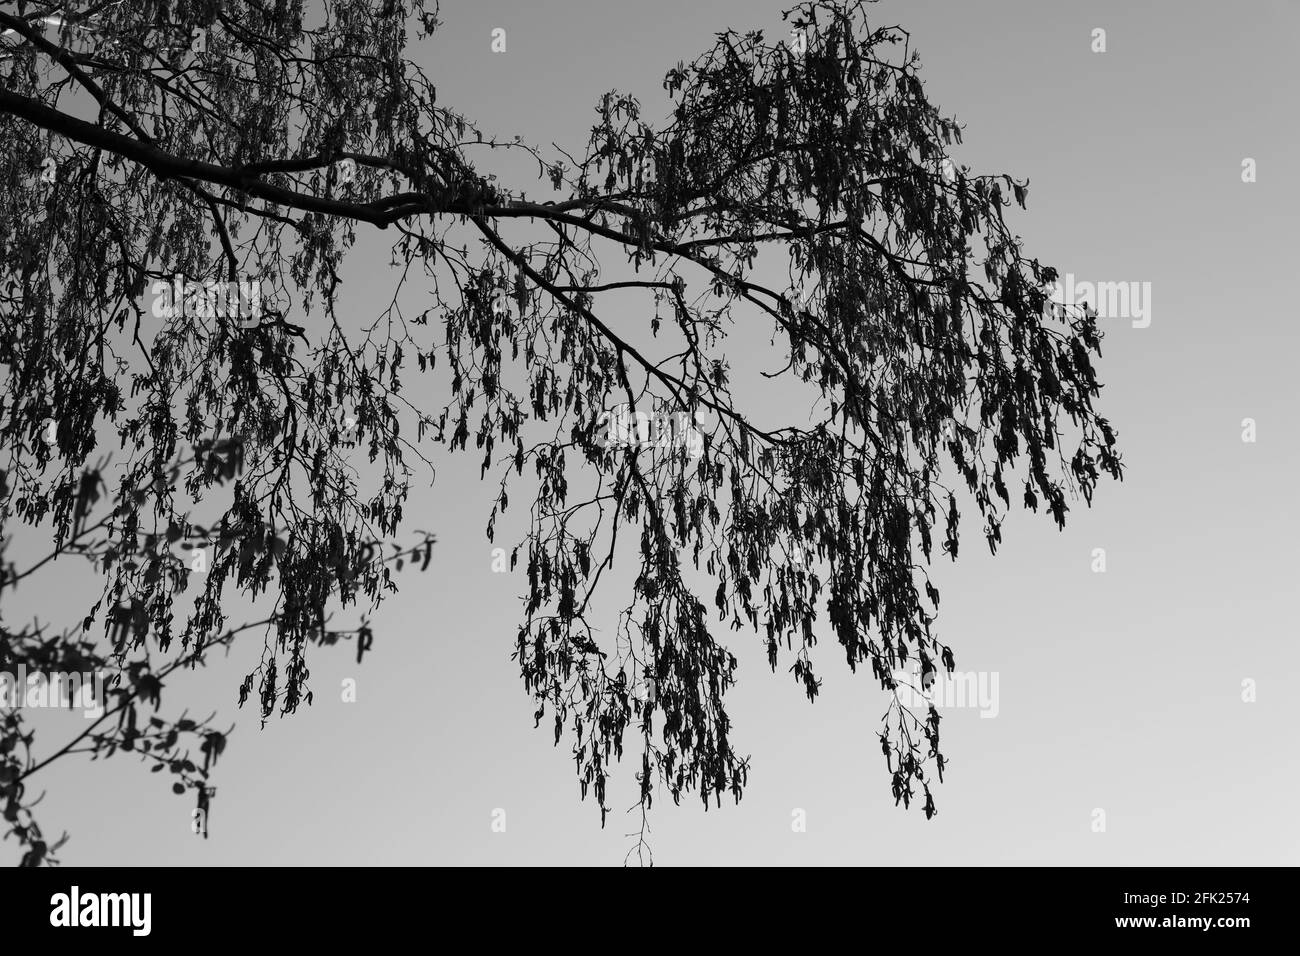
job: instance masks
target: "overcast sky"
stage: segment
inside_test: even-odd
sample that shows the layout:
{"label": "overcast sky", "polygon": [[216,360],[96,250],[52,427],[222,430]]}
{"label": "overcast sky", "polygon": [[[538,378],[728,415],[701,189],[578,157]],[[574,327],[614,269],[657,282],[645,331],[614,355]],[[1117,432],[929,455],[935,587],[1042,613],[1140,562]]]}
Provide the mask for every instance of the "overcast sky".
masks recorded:
{"label": "overcast sky", "polygon": [[[882,2],[873,19],[909,30],[930,99],[965,125],[961,164],[1030,180],[1028,208],[1012,221],[1030,253],[1083,281],[1136,283],[1150,292],[1148,320],[1103,319],[1102,410],[1117,427],[1128,470],[1124,483],[1105,482],[1090,512],[1076,505],[1063,533],[1041,514],[1008,518],[997,558],[972,544],[942,576],[941,638],[955,649],[958,671],[996,675],[996,717],[969,706],[943,709],[948,767],[934,820],[894,807],[875,732],[887,702],[868,672],[850,676],[833,641],[819,655],[823,695],[811,706],[788,674],[768,672],[757,637],[742,631],[723,636],[743,661],[730,705],[738,748],[752,756],[750,786],[740,806],[656,803],[651,841],[659,864],[1275,864],[1300,862],[1300,827],[1293,812],[1300,664],[1293,609],[1297,560],[1296,325],[1300,144],[1292,114],[1300,92],[1294,49],[1300,6],[1293,2]],[[62,764],[49,772],[41,818],[48,831],[74,833],[61,858],[68,864],[620,864],[634,819],[616,811],[602,832],[596,804],[580,802],[569,749],[532,727],[532,706],[510,657],[520,610],[521,577],[494,573],[484,528],[490,503],[472,455],[440,466],[436,486],[413,501],[411,524],[439,535],[430,572],[380,609],[374,651],[358,669],[348,648],[313,657],[314,707],[259,731],[255,715],[234,708],[246,656],[168,683],[167,709],[217,710],[240,724],[219,766],[208,841],[190,834],[191,802],[133,760]],[[448,104],[496,133],[581,152],[601,93],[613,88],[639,96],[651,116],[664,113],[663,72],[710,47],[712,32],[728,26],[783,35],[779,4],[752,0],[550,0],[546,3],[445,0],[442,31],[413,51]],[[346,273],[346,302],[372,313],[393,286],[378,233],[365,232]],[[22,591],[28,610],[46,609],[80,578],[71,567]],[[621,807],[634,803],[629,764],[613,792]],[[342,679],[358,680],[356,703],[340,701]],[[492,29],[506,30],[506,53],[491,52]],[[1257,182],[1242,182],[1243,159],[1256,160]],[[1257,441],[1242,441],[1244,418],[1255,420]],[[1095,28],[1106,30],[1106,53],[1093,52]],[[505,810],[505,833],[492,832],[495,809]],[[1256,702],[1242,701],[1245,680],[1256,681]],[[606,594],[610,625],[623,594]],[[805,811],[806,833],[791,828],[795,810]],[[1094,572],[1096,548],[1105,549],[1106,572]]]}

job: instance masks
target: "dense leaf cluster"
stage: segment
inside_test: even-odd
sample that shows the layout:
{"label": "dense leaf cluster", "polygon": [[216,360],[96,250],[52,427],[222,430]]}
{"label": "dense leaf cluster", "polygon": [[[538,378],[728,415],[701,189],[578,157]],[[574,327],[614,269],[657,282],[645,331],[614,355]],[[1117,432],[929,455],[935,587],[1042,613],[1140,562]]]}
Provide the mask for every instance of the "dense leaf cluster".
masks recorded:
{"label": "dense leaf cluster", "polygon": [[[906,32],[869,26],[862,1],[806,2],[787,13],[789,37],[724,31],[706,54],[667,72],[668,119],[649,121],[635,97],[606,93],[582,157],[492,138],[443,105],[404,47],[438,26],[423,2],[342,0],[313,11],[292,0],[142,0],[128,4],[34,3],[1,12],[0,241],[9,271],[0,283],[0,411],[4,520],[51,528],[60,551],[82,540],[92,508],[105,495],[97,557],[106,585],[75,640],[118,664],[149,650],[192,662],[231,633],[226,613],[236,600],[273,596],[265,654],[240,695],[257,693],[264,717],[308,700],[307,648],[326,640],[329,602],[378,601],[395,583],[374,543],[398,534],[413,473],[434,446],[473,452],[498,484],[489,538],[522,484],[529,530],[511,554],[527,585],[514,653],[540,722],[571,743],[581,787],[607,813],[612,767],[633,740],[643,812],[657,793],[740,799],[750,771],[724,704],[738,664],[721,639],[725,629],[757,631],[773,670],[784,664],[811,700],[821,686],[812,654],[819,635],[833,634],[850,668],[866,665],[887,692],[901,667],[955,667],[935,625],[939,596],[928,572],[936,553],[958,555],[962,509],[974,509],[992,551],[1013,501],[1064,522],[1071,498],[1122,472],[1111,425],[1095,410],[1100,333],[1093,313],[1059,308],[1045,294],[1057,273],[1025,255],[1004,214],[1026,200],[1027,183],[974,173],[949,158],[961,128],[927,100]],[[879,735],[897,801],[935,812],[930,778],[943,772],[937,711],[916,715],[893,699]],[[395,294],[374,320],[337,314],[341,263],[361,230],[392,239]],[[199,284],[258,282],[259,312],[253,319],[212,309],[158,316],[148,293],[178,277]],[[183,622],[174,618],[183,583],[152,544],[188,527],[202,505],[217,554]],[[772,385],[804,397],[779,421],[734,399],[733,347],[768,342]],[[601,427],[616,406],[700,423],[702,449],[610,443]],[[606,640],[593,594],[620,554],[633,560],[615,635]],[[520,156],[537,167],[534,198],[487,170],[494,155]],[[408,317],[396,303],[412,275],[433,292],[429,308]],[[125,450],[108,487],[91,459],[105,444]]]}

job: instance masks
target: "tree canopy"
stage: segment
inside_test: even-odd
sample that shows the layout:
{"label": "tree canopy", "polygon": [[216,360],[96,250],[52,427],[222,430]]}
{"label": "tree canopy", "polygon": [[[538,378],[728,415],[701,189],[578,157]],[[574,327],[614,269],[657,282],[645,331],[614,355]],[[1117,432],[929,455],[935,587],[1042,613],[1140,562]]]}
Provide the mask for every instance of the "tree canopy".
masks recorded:
{"label": "tree canopy", "polygon": [[[92,563],[103,584],[60,630],[41,622],[0,632],[0,667],[110,672],[111,710],[70,752],[132,750],[207,806],[210,768],[226,743],[216,723],[159,717],[161,680],[249,630],[264,632],[264,654],[238,690],[267,719],[310,703],[309,650],[346,639],[368,648],[371,628],[331,629],[331,609],[374,605],[398,586],[397,561],[427,564],[432,536],[402,520],[411,489],[441,456],[470,453],[496,491],[486,530],[492,539],[514,496],[527,502],[526,532],[509,549],[526,588],[513,652],[537,721],[571,746],[582,793],[608,814],[607,784],[628,746],[644,813],[657,795],[739,801],[750,770],[725,705],[738,666],[723,631],[752,632],[811,700],[819,694],[814,645],[832,633],[850,669],[866,667],[885,692],[901,666],[953,670],[955,654],[939,634],[931,561],[958,554],[963,510],[995,553],[1013,501],[1063,524],[1070,503],[1122,472],[1113,429],[1094,407],[1101,336],[1094,313],[1050,301],[1055,270],[1026,255],[1006,216],[1026,203],[1027,181],[974,173],[950,156],[962,128],[928,101],[908,33],[869,25],[866,2],[819,0],[793,7],[780,34],[723,31],[704,54],[667,71],[662,106],[617,91],[601,95],[587,146],[570,151],[494,137],[441,101],[407,47],[436,40],[440,10],[426,0],[137,0],[0,3],[0,235],[6,271],[0,283],[0,521]],[[933,783],[944,771],[938,711],[915,713],[892,697],[879,737],[895,801],[934,814]],[[45,765],[21,709],[1,709],[0,803],[29,864],[50,861],[54,848],[33,817],[30,777]],[[358,244],[392,246],[392,293],[364,320],[338,310],[344,260]],[[766,377],[809,396],[775,417],[735,398],[733,345],[742,337],[765,345]],[[648,444],[610,427],[618,408],[679,423]],[[212,565],[197,577],[171,546],[202,530]],[[488,171],[496,153],[524,158],[538,175],[514,183]],[[618,557],[635,571],[603,604],[594,595]],[[30,572],[10,552],[1,586],[11,592]],[[416,315],[396,304],[408,282],[429,294]],[[265,617],[240,623],[254,599],[271,600]]]}

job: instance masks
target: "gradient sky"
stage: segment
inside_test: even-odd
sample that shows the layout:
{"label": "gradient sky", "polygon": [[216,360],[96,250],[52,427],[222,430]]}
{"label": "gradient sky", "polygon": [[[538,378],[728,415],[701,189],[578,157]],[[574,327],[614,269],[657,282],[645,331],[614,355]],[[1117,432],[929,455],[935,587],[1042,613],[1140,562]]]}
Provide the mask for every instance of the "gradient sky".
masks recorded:
{"label": "gradient sky", "polygon": [[[909,30],[930,99],[966,126],[956,159],[976,170],[1030,178],[1028,208],[1012,220],[1030,254],[1086,280],[1151,283],[1151,326],[1104,319],[1102,411],[1117,425],[1127,479],[1103,484],[1091,512],[1075,506],[1063,533],[1042,514],[1009,517],[997,558],[981,550],[973,527],[959,562],[940,569],[940,637],[954,647],[958,670],[998,673],[999,715],[952,709],[943,723],[949,765],[934,821],[894,806],[875,734],[886,701],[868,672],[849,675],[833,641],[821,646],[822,697],[811,706],[787,673],[768,671],[757,638],[743,631],[722,636],[741,658],[740,682],[729,697],[738,748],[752,756],[750,785],[742,804],[708,810],[662,796],[650,821],[657,864],[1300,864],[1300,825],[1289,808],[1300,778],[1294,734],[1300,667],[1291,602],[1297,561],[1296,309],[1290,288],[1300,255],[1293,224],[1300,209],[1300,134],[1290,116],[1300,97],[1294,50],[1300,7],[1294,0],[1174,3],[880,2],[872,21]],[[71,830],[65,864],[621,864],[635,820],[615,811],[602,831],[595,803],[580,803],[569,750],[532,726],[532,707],[511,659],[522,579],[493,573],[484,527],[491,501],[470,455],[441,465],[436,487],[413,500],[410,523],[439,535],[430,572],[380,609],[375,649],[357,669],[348,647],[312,658],[314,707],[259,731],[255,714],[234,709],[246,655],[167,684],[166,710],[219,711],[240,724],[219,766],[208,841],[190,833],[192,801],[130,759],[50,768],[41,818],[48,831]],[[442,31],[413,51],[449,104],[491,131],[581,152],[601,93],[613,88],[639,96],[649,116],[663,114],[663,72],[711,46],[711,33],[728,26],[782,36],[781,2],[444,0]],[[365,231],[346,272],[345,301],[369,312],[392,288],[387,249]],[[18,593],[29,613],[49,608],[80,574],[61,567]],[[634,803],[631,764],[613,788],[621,807]],[[358,702],[342,703],[336,687],[344,677],[358,680]],[[493,28],[507,30],[507,52],[490,52]],[[1091,52],[1093,28],[1107,30],[1107,53]],[[1258,182],[1241,182],[1244,157],[1257,160]],[[1093,548],[1106,549],[1107,573],[1092,573]],[[807,833],[791,832],[794,809],[807,811]],[[491,832],[493,809],[506,810],[506,833]],[[1257,681],[1257,702],[1242,702],[1242,680]],[[1257,421],[1258,441],[1241,441],[1245,417]],[[1092,832],[1094,808],[1106,811],[1106,832]],[[619,594],[605,594],[611,627]]]}

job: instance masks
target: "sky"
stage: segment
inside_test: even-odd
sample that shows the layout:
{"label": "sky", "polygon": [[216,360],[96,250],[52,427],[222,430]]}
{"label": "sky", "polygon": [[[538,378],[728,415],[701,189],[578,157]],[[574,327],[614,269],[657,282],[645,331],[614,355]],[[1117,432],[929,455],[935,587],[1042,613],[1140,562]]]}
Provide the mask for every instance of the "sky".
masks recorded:
{"label": "sky", "polygon": [[[1091,510],[1075,505],[1063,532],[1042,514],[1009,517],[997,558],[973,546],[941,574],[941,637],[995,698],[941,709],[949,764],[933,821],[894,806],[875,734],[887,702],[868,672],[850,675],[831,646],[819,655],[824,692],[812,705],[786,673],[770,673],[755,635],[726,632],[742,664],[730,701],[738,747],[752,759],[749,789],[739,806],[656,800],[649,834],[657,865],[1275,865],[1300,863],[1300,825],[1288,807],[1300,778],[1295,737],[1300,661],[1291,602],[1299,541],[1295,299],[1300,134],[1288,117],[1300,95],[1293,45],[1300,19],[1296,0],[1173,3],[881,0],[871,20],[908,29],[929,98],[965,126],[956,159],[974,170],[1030,179],[1028,205],[1011,223],[1030,253],[1080,281],[1135,283],[1150,310],[1143,317],[1103,316],[1102,411],[1116,425],[1127,468],[1124,483],[1104,482]],[[358,668],[348,647],[312,658],[313,707],[260,729],[254,713],[236,711],[236,690],[249,661],[239,656],[169,682],[163,703],[238,722],[218,769],[208,840],[191,833],[193,803],[130,759],[52,766],[41,816],[47,831],[71,831],[65,864],[621,865],[639,821],[616,809],[602,830],[596,804],[580,801],[570,752],[537,728],[511,653],[521,611],[522,576],[496,573],[484,531],[491,498],[472,455],[440,463],[436,484],[413,499],[411,525],[438,534],[431,566],[375,615],[376,646]],[[663,73],[704,51],[723,27],[784,35],[778,2],[445,0],[440,31],[412,51],[450,105],[492,132],[581,151],[605,90],[636,94],[651,116],[664,112]],[[373,312],[396,281],[378,234],[365,232],[345,271],[345,302]],[[21,599],[38,611],[89,579],[71,565],[26,586]],[[613,790],[620,807],[634,803],[630,764]],[[491,50],[496,28],[505,30],[505,53]],[[355,679],[355,703],[333,689]],[[606,594],[610,626],[622,595]]]}

